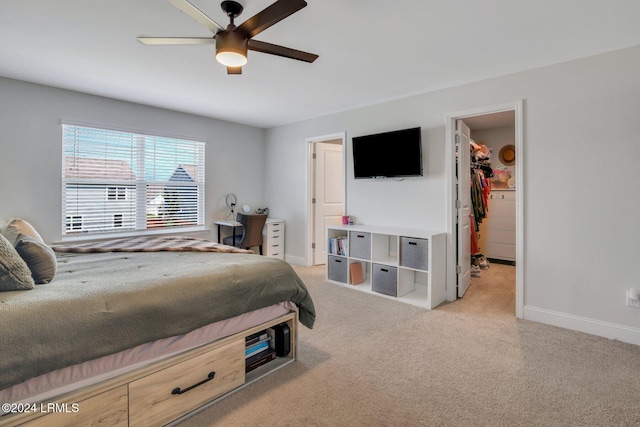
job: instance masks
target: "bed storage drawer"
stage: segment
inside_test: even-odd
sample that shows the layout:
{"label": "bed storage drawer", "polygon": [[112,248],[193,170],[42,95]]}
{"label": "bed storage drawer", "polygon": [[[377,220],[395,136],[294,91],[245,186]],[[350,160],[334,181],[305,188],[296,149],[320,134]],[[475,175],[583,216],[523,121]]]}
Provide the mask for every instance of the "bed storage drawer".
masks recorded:
{"label": "bed storage drawer", "polygon": [[80,401],[56,400],[50,404],[58,404],[57,408],[50,408],[48,403],[42,403],[39,407],[39,412],[49,412],[48,414],[19,425],[26,427],[44,427],[73,425],[84,426],[107,426],[126,427],[128,423],[128,413],[127,386],[123,385]]}
{"label": "bed storage drawer", "polygon": [[129,417],[131,426],[143,426],[164,424],[189,412],[243,384],[245,379],[244,339],[240,338],[198,356],[185,360],[170,367],[153,373],[129,384]]}

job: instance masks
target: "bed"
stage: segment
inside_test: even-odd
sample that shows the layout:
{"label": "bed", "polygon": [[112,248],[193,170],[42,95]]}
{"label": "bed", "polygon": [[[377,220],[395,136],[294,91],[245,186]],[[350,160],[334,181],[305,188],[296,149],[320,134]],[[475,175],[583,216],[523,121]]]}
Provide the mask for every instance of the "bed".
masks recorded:
{"label": "bed", "polygon": [[[176,246],[151,251],[133,248],[91,251],[81,245],[77,252],[56,252],[56,277],[48,284],[36,285],[30,290],[0,292],[0,322],[3,326],[0,344],[0,401],[12,404],[4,407],[0,425],[66,425],[70,424],[131,425],[161,425],[177,420],[295,360],[298,321],[310,329],[316,319],[313,302],[304,284],[286,262],[214,244],[219,250],[212,251]],[[246,337],[284,326],[290,331],[290,351],[255,370],[246,373],[245,347]]]}

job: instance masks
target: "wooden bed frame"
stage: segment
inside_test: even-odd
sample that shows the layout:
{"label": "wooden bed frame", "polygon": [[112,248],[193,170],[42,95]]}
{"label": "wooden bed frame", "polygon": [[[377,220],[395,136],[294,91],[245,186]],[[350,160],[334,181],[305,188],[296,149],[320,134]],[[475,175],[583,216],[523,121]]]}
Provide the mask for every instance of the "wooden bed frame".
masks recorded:
{"label": "wooden bed frame", "polygon": [[[33,402],[28,405],[16,406],[16,413],[0,417],[0,427],[9,426],[63,426],[71,424],[78,425],[113,426],[139,426],[175,424],[254,382],[268,374],[296,360],[298,319],[296,312],[291,312],[252,328],[108,380],[58,397],[46,402]],[[288,323],[291,336],[291,352],[286,356],[280,357],[245,374],[245,337],[280,323]]]}

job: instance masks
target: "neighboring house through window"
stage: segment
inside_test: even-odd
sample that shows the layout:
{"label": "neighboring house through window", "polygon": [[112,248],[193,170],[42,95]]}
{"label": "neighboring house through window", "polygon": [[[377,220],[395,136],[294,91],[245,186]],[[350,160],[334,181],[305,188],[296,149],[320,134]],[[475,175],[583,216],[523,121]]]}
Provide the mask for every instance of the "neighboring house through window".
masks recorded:
{"label": "neighboring house through window", "polygon": [[126,200],[126,187],[108,187],[107,192],[107,199],[110,200]]}
{"label": "neighboring house through window", "polygon": [[63,235],[91,234],[115,232],[143,232],[152,229],[183,227],[204,227],[204,142],[63,124],[63,215],[65,219]]}

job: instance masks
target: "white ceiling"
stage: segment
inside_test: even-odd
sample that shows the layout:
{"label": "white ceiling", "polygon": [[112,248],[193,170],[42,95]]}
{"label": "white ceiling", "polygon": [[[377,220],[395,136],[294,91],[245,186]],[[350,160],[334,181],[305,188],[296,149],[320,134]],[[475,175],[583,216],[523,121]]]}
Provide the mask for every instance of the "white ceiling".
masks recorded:
{"label": "white ceiling", "polygon": [[[256,39],[318,54],[320,59],[310,64],[251,51],[241,76],[226,75],[226,69],[214,60],[214,45],[146,46],[137,41],[136,36],[211,36],[209,31],[165,0],[0,0],[0,76],[8,77],[262,127],[270,127],[389,100],[628,47],[640,45],[639,0],[341,0],[307,0],[308,6],[258,35]],[[194,5],[225,27],[228,22],[216,0],[191,0]],[[237,25],[271,4],[274,0],[244,0],[245,12],[235,21]]]}

